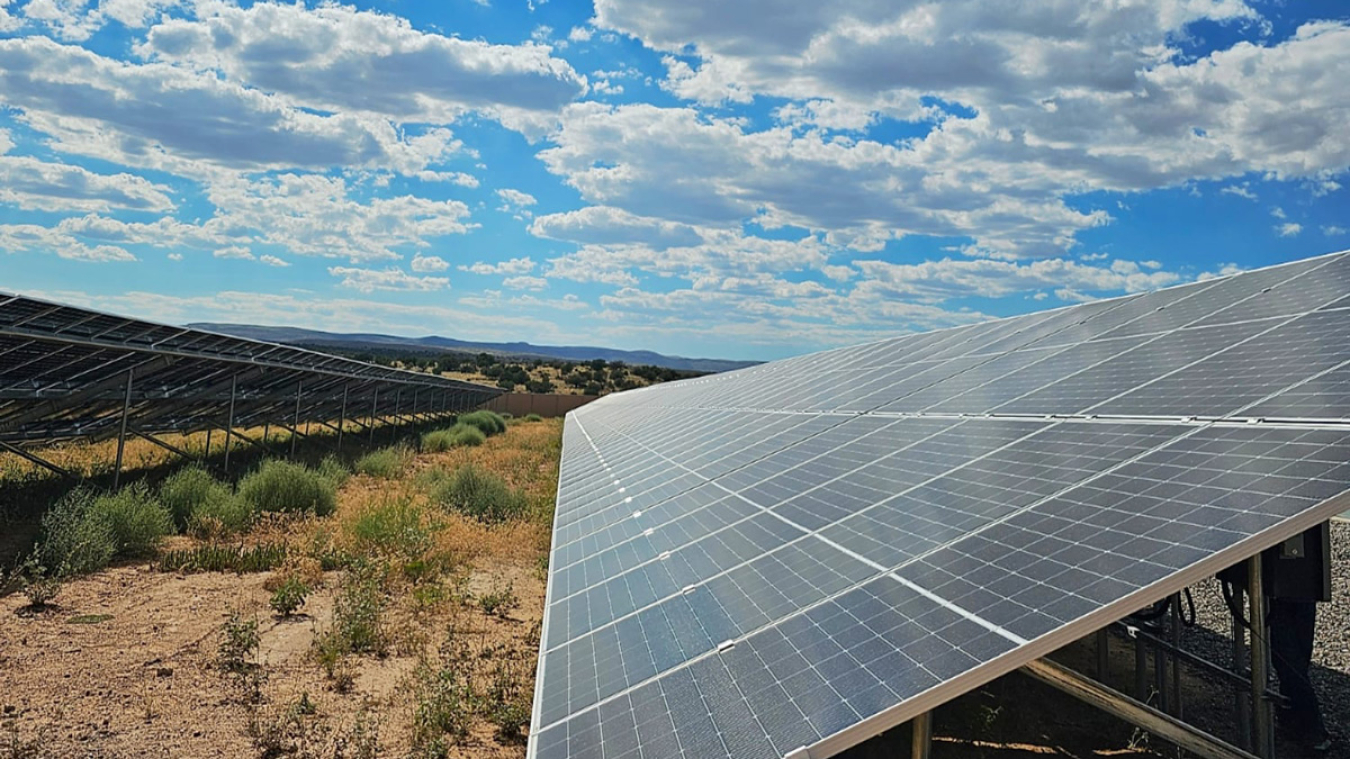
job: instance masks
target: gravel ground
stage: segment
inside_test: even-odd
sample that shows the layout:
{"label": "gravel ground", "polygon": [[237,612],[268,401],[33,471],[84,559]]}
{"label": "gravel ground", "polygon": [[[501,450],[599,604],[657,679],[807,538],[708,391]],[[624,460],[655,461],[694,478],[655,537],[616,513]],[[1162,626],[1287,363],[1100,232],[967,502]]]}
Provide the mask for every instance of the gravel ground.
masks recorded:
{"label": "gravel ground", "polygon": [[[1338,740],[1331,753],[1320,755],[1333,759],[1350,759],[1350,521],[1332,521],[1332,553],[1333,601],[1319,605],[1311,678],[1321,700],[1324,722]],[[1182,643],[1186,649],[1217,663],[1227,665],[1231,658],[1231,621],[1217,582],[1211,579],[1192,588],[1197,610],[1198,627],[1185,630]],[[1200,723],[1216,719],[1220,724],[1206,725],[1219,735],[1231,730],[1231,699],[1223,689],[1217,689],[1218,697],[1198,714],[1190,717]],[[1299,750],[1298,746],[1281,744],[1279,756],[1317,756]]]}

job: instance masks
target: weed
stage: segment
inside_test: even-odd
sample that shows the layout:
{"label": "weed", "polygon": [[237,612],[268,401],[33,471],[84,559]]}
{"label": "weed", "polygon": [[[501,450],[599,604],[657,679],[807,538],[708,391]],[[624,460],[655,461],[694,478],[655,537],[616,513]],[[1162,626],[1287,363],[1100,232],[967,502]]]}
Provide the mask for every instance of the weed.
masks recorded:
{"label": "weed", "polygon": [[383,653],[387,642],[383,624],[385,601],[382,584],[383,567],[361,561],[352,566],[335,602],[333,631],[343,652],[366,652]]}
{"label": "weed", "polygon": [[270,606],[283,617],[290,617],[303,605],[310,591],[310,587],[295,577],[289,577],[276,589],[269,602]]}
{"label": "weed", "polygon": [[29,608],[35,610],[46,609],[59,593],[62,580],[57,573],[50,570],[42,564],[36,555],[31,555],[18,566],[17,572],[23,593],[29,602]]}
{"label": "weed", "polygon": [[423,508],[407,498],[395,498],[367,507],[348,525],[348,531],[354,541],[353,549],[358,555],[377,554],[410,561],[424,556],[433,546],[433,537],[438,525],[428,523]]}
{"label": "weed", "polygon": [[114,538],[115,556],[121,557],[138,558],[152,555],[165,537],[174,531],[172,516],[167,508],[152,494],[144,483],[135,483],[114,493],[97,497],[90,508],[89,518],[104,522],[108,525]]}
{"label": "weed", "polygon": [[519,663],[510,661],[498,661],[491,672],[484,707],[487,718],[497,726],[497,740],[509,743],[519,742],[523,736],[523,728],[529,723],[531,712],[530,697],[524,686]]}
{"label": "weed", "polygon": [[257,620],[244,618],[238,611],[232,611],[227,621],[223,624],[219,634],[217,664],[224,672],[239,673],[248,670],[252,665],[249,661],[256,652],[260,643]]}
{"label": "weed", "polygon": [[464,415],[458,418],[456,423],[478,428],[486,437],[505,432],[507,428],[506,422],[499,414],[485,410],[479,410]]}
{"label": "weed", "polygon": [[543,417],[538,414],[534,413],[530,413],[524,416],[522,421],[529,422],[538,422],[543,421]]}
{"label": "weed", "polygon": [[526,500],[522,494],[512,489],[498,476],[470,464],[459,468],[453,475],[436,477],[432,480],[431,493],[432,500],[445,508],[457,511],[483,522],[495,523],[522,516],[526,507]]}
{"label": "weed", "polygon": [[47,511],[42,520],[42,537],[38,552],[41,563],[45,566],[58,568],[62,574],[82,574],[104,568],[111,560],[118,546],[111,526],[102,520],[94,518],[93,511],[96,496],[92,491],[78,486],[64,495]]}
{"label": "weed", "polygon": [[509,611],[519,606],[519,599],[514,592],[513,583],[509,583],[503,588],[498,586],[494,580],[493,589],[479,597],[479,604],[485,613],[494,616],[505,618]]}
{"label": "weed", "polygon": [[358,473],[384,479],[391,479],[400,476],[411,462],[413,455],[412,451],[406,447],[401,445],[382,448],[364,455],[355,462],[354,468]]}
{"label": "weed", "polygon": [[332,759],[377,759],[380,754],[379,747],[379,721],[370,719],[364,709],[358,712],[350,729],[336,737],[333,744]]}
{"label": "weed", "polygon": [[250,547],[215,544],[208,544],[189,549],[164,552],[157,565],[162,572],[217,572],[232,571],[239,574],[274,570],[285,562],[288,550],[285,543],[269,542]]}
{"label": "weed", "polygon": [[336,506],[336,488],[333,482],[318,472],[301,465],[274,459],[265,462],[256,470],[245,477],[239,484],[239,494],[255,511],[268,512],[301,512],[310,511],[319,516],[325,516],[333,512]]}
{"label": "weed", "polygon": [[200,508],[205,512],[220,511],[220,504],[233,499],[233,495],[227,486],[217,480],[206,470],[198,466],[190,466],[174,473],[161,484],[159,491],[159,499],[169,510],[177,528],[181,529],[187,526],[191,515]]}
{"label": "weed", "polygon": [[444,745],[447,739],[452,745],[461,742],[468,734],[474,710],[474,695],[470,682],[452,669],[443,669],[434,673],[425,667],[420,674],[420,685],[417,703],[414,714],[412,743],[415,752],[420,751],[422,756],[444,755],[427,751]]}

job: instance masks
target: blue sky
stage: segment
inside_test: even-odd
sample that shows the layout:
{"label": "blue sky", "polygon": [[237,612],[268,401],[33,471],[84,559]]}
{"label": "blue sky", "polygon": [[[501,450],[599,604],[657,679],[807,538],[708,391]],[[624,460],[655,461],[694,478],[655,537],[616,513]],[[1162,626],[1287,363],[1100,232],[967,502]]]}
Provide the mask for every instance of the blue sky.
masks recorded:
{"label": "blue sky", "polygon": [[765,359],[1171,285],[1350,247],[1350,14],[1342,2],[1261,3],[1250,0],[1036,1],[1010,7],[981,1],[797,3],[711,0],[462,0],[274,4],[201,0],[0,0],[0,288],[161,320],[285,324],[332,330],[642,348],[687,355]]}

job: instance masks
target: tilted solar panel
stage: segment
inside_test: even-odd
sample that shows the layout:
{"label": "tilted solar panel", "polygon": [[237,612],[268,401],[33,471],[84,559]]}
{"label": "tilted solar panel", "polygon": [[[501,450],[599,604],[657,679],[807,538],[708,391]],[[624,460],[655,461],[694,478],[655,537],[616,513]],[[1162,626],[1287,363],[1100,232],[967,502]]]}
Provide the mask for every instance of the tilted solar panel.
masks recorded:
{"label": "tilted solar panel", "polygon": [[1146,294],[810,355],[735,372],[610,396],[568,415],[530,748],[532,757],[825,757],[854,745],[1331,516],[1350,495],[1350,255],[1338,254]]}

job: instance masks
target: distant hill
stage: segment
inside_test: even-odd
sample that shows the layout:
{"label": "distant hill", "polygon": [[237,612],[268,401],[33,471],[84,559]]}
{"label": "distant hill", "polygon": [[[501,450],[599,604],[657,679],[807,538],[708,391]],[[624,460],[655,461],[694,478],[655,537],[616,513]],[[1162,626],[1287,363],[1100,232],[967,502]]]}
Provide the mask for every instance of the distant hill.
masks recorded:
{"label": "distant hill", "polygon": [[752,366],[760,362],[693,358],[665,355],[650,351],[633,351],[587,346],[542,346],[523,342],[495,343],[472,342],[437,336],[415,338],[363,333],[347,334],[297,328],[234,324],[194,323],[186,326],[241,337],[271,342],[318,347],[327,346],[346,349],[388,349],[393,348],[436,351],[485,352],[512,358],[544,358],[571,361],[587,361],[597,359],[620,361],[632,365],[652,365],[681,371],[720,372]]}

